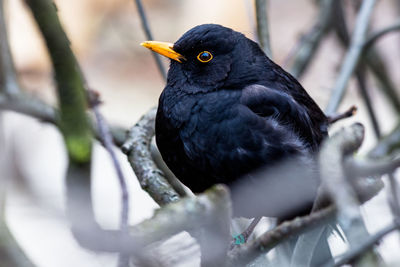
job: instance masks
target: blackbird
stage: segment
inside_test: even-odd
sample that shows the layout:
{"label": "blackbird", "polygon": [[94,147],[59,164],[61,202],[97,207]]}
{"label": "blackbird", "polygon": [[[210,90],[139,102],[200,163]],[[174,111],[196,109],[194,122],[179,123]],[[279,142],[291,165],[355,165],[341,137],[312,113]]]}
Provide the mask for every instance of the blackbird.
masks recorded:
{"label": "blackbird", "polygon": [[[258,44],[236,31],[216,24],[204,24],[193,28],[187,32],[174,44],[162,42],[148,41],[141,44],[146,47],[171,59],[166,86],[160,96],[155,128],[157,146],[166,164],[176,176],[181,181],[195,193],[203,191],[216,183],[224,183],[232,188],[235,183],[249,177],[249,173],[259,169],[271,167],[285,160],[293,158],[311,158],[327,135],[328,119],[317,105],[295,78],[269,59],[260,48]],[[322,263],[327,257],[331,257],[326,240],[322,238],[315,253],[314,263]],[[253,214],[246,208],[236,215],[256,217],[261,214]],[[305,213],[302,209],[288,217]],[[237,204],[233,199],[234,214]],[[312,201],[305,210],[309,211]],[[269,217],[275,214],[262,214]]]}
{"label": "blackbird", "polygon": [[320,143],[327,135],[328,122],[325,115],[296,79],[268,58],[260,48],[258,44],[236,31],[216,24],[203,24],[195,27],[188,31],[174,44],[150,41],[141,44],[146,47],[172,59],[168,73],[167,83],[160,97],[155,126],[156,142],[164,161],[178,179],[196,193],[201,192],[218,182],[230,185],[245,175],[263,166],[272,166],[278,162],[296,155],[307,155],[318,150]]}

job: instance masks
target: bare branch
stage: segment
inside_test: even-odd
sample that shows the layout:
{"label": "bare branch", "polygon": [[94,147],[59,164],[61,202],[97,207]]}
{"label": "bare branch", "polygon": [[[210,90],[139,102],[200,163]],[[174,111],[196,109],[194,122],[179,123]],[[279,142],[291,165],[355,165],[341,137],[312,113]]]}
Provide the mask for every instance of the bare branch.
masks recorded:
{"label": "bare branch", "polygon": [[335,210],[332,206],[306,216],[295,218],[294,220],[285,222],[273,229],[265,233],[258,238],[244,245],[237,247],[229,253],[229,262],[230,266],[244,266],[255,259],[262,253],[266,253],[289,238],[296,236],[306,231],[329,221],[335,216]]}
{"label": "bare branch", "polygon": [[368,39],[364,42],[363,47],[364,50],[367,50],[376,42],[382,37],[389,33],[400,30],[400,21],[397,21],[392,25],[378,31],[377,31],[369,36]]}
{"label": "bare branch", "polygon": [[270,58],[272,58],[272,55],[270,41],[269,27],[268,18],[268,0],[255,0],[255,6],[257,25],[257,29],[258,39],[263,50],[266,55]]}
{"label": "bare branch", "polygon": [[4,91],[7,95],[13,95],[19,93],[20,89],[10,49],[8,41],[7,31],[4,7],[4,0],[0,0],[0,92]]}
{"label": "bare branch", "polygon": [[11,97],[4,95],[0,94],[0,110],[8,110],[16,112],[39,119],[39,120],[50,123],[57,124],[58,118],[58,113],[56,109],[34,97],[27,96],[23,94],[18,94]]}
{"label": "bare branch", "polygon": [[[372,72],[378,81],[383,92],[396,111],[400,113],[400,100],[396,92],[396,88],[393,82],[390,78],[384,62],[378,52],[372,47],[371,47],[363,53],[361,57],[361,61],[370,68]],[[335,18],[334,22],[336,27],[336,31],[341,42],[343,46],[348,47],[350,46],[350,38],[348,34],[342,6],[341,1],[334,1],[334,8],[336,20]]]}
{"label": "bare branch", "polygon": [[313,58],[318,48],[321,41],[328,31],[330,29],[332,17],[332,6],[335,0],[321,0],[320,3],[319,12],[317,17],[313,25],[307,33],[303,35],[299,41],[299,43],[295,45],[295,47],[285,60],[284,66],[286,66],[288,62],[292,60],[291,58],[293,57],[293,63],[290,69],[290,73],[295,77],[299,78],[303,75]]}
{"label": "bare branch", "polygon": [[345,170],[347,175],[351,177],[364,177],[377,175],[381,175],[394,172],[398,168],[400,167],[400,157],[393,159],[376,159],[366,158],[362,159],[356,158],[350,158],[346,159],[345,164]]}
{"label": "bare branch", "polygon": [[[106,122],[104,118],[101,114],[98,108],[98,102],[91,107],[94,113],[96,118],[98,128],[98,132],[104,145],[110,156],[113,164],[116,171],[121,190],[121,204],[120,227],[122,232],[128,232],[129,207],[129,196],[126,181],[124,176],[119,162],[116,156],[113,143],[112,138],[109,127]],[[129,255],[120,254],[118,265],[120,267],[129,266]]]}
{"label": "bare branch", "polygon": [[379,141],[375,148],[370,151],[369,156],[373,157],[374,158],[378,158],[383,157],[389,155],[400,148],[400,124],[398,124],[392,131],[392,132],[383,138]]}
{"label": "bare branch", "polygon": [[60,129],[64,136],[65,141],[70,159],[75,162],[85,163],[90,162],[92,142],[92,133],[89,121],[86,115],[86,96],[83,79],[74,56],[69,45],[69,41],[63,30],[60,22],[58,18],[55,4],[49,0],[26,0],[27,5],[29,6],[40,29],[47,45],[54,69],[60,106],[60,120],[61,122]]}
{"label": "bare branch", "polygon": [[359,245],[358,245],[351,250],[340,256],[340,259],[333,264],[335,265],[324,265],[325,267],[332,266],[340,266],[353,262],[364,253],[372,248],[378,242],[388,234],[395,230],[399,229],[400,227],[400,223],[397,221],[387,226],[368,238],[365,242]]}
{"label": "bare branch", "polygon": [[336,114],[328,117],[328,120],[329,124],[332,124],[340,120],[354,116],[357,111],[357,107],[355,106],[351,106],[348,110],[342,113]]}
{"label": "bare branch", "polygon": [[400,206],[399,191],[398,184],[395,177],[393,173],[388,174],[388,175],[390,187],[389,186],[390,194],[388,195],[389,205],[390,206],[393,216],[399,218],[400,216]]}
{"label": "bare branch", "polygon": [[362,45],[364,42],[368,26],[368,22],[374,6],[376,1],[377,0],[365,0],[362,4],[357,20],[350,47],[347,53],[341,68],[339,76],[334,87],[333,92],[327,107],[326,112],[328,115],[334,113],[337,109],[344,95],[345,90],[348,82],[356,67],[361,55],[362,49]]}
{"label": "bare branch", "polygon": [[118,180],[120,184],[122,201],[121,219],[120,224],[121,229],[126,229],[128,225],[129,200],[128,191],[125,178],[122,172],[122,170],[115,153],[111,135],[110,130],[104,118],[99,111],[97,106],[94,106],[93,109],[96,117],[98,128],[99,133],[102,138],[104,145],[108,152],[111,158],[118,177]]}
{"label": "bare branch", "polygon": [[138,123],[129,130],[128,137],[126,141],[122,147],[122,151],[128,156],[128,159],[139,181],[142,188],[161,206],[171,202],[179,200],[179,195],[167,181],[162,172],[155,164],[151,156],[150,148],[151,140],[154,135],[154,127],[156,111],[156,108],[152,108],[140,119]]}
{"label": "bare branch", "polygon": [[[358,88],[366,106],[375,134],[377,138],[380,138],[381,132],[380,134],[380,129],[370,98],[369,94],[369,90],[366,81],[366,71],[365,64],[362,60],[356,69],[356,76],[358,84]],[[350,38],[343,8],[342,1],[335,1],[334,6],[335,18],[334,23],[337,35],[348,47],[350,44]]]}
{"label": "bare branch", "polygon": [[[338,220],[349,242],[350,248],[356,247],[358,243],[366,240],[369,235],[363,221],[359,208],[359,203],[357,195],[349,181],[347,181],[342,164],[345,156],[354,152],[361,145],[364,135],[364,127],[360,124],[355,123],[349,128],[345,128],[340,131],[331,137],[329,141],[325,141],[322,146],[319,157],[320,165],[320,170],[323,188],[328,192],[331,198],[336,205],[338,210]],[[366,260],[370,260],[375,262],[379,260],[376,254],[367,252],[359,262],[363,266]]]}
{"label": "bare branch", "polygon": [[[389,135],[380,140],[378,144],[369,154],[370,157],[375,159],[384,156],[389,155],[397,150],[400,146],[400,125],[398,125]],[[389,204],[392,212],[395,217],[400,217],[400,206],[399,191],[398,184],[394,176],[391,172],[388,172],[388,176],[390,185],[389,189],[390,191],[388,196],[389,200]],[[394,160],[394,166],[392,167],[397,167],[396,160]]]}
{"label": "bare branch", "polygon": [[[136,5],[138,13],[139,13],[143,29],[147,39],[149,40],[153,40],[153,38],[146,15],[143,5],[141,0],[135,0]],[[166,79],[166,73],[167,73],[161,59],[160,55],[154,52],[151,52],[155,60],[155,61],[160,73],[164,79],[165,81]]]}
{"label": "bare branch", "polygon": [[[364,135],[364,127],[360,124],[353,124],[351,128],[344,128],[330,138],[329,142],[327,141],[322,145],[319,157],[322,185],[329,194],[338,208],[338,212],[341,220],[343,220],[346,227],[357,229],[361,216],[358,208],[359,204],[353,189],[347,181],[341,165],[345,156],[353,152],[361,145]],[[349,237],[350,243],[360,240],[356,229],[352,236]],[[341,188],[341,190],[337,190],[337,188]]]}

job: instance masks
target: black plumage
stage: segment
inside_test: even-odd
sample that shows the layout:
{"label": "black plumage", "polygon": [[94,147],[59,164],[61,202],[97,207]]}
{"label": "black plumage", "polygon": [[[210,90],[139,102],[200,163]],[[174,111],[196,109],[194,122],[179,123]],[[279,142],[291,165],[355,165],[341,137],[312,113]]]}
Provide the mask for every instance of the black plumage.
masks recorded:
{"label": "black plumage", "polygon": [[[188,31],[173,45],[172,50],[179,54],[180,60],[172,60],[168,74],[167,84],[160,97],[156,121],[156,139],[157,145],[166,164],[179,179],[194,192],[200,192],[217,183],[224,183],[230,185],[241,177],[263,166],[271,166],[287,158],[309,154],[317,151],[321,142],[327,135],[327,118],[295,78],[269,59],[257,44],[240,33],[219,25],[205,23]],[[201,62],[211,58],[208,62]]]}
{"label": "black plumage", "polygon": [[[327,135],[328,119],[295,78],[269,59],[257,44],[240,33],[219,25],[206,24],[195,27],[187,32],[174,44],[155,42],[146,42],[141,44],[172,59],[168,73],[167,84],[160,97],[156,120],[156,143],[166,164],[177,177],[194,192],[201,192],[217,183],[227,184],[231,189],[234,216],[256,217],[261,216],[274,216],[282,220],[305,214],[310,211],[318,185],[312,160],[322,141]],[[320,238],[311,265],[318,266],[332,258],[325,235]],[[294,248],[296,237],[288,242],[289,252]],[[302,175],[297,171],[300,167],[307,170]],[[265,169],[269,170],[266,176]]]}

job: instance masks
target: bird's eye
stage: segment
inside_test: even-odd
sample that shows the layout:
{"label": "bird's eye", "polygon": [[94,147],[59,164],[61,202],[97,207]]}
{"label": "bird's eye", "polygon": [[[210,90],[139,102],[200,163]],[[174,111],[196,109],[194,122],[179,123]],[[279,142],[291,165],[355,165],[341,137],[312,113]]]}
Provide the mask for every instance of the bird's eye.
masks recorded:
{"label": "bird's eye", "polygon": [[205,63],[209,62],[213,57],[211,53],[207,51],[202,51],[204,52],[199,53],[197,57],[197,58],[200,62]]}

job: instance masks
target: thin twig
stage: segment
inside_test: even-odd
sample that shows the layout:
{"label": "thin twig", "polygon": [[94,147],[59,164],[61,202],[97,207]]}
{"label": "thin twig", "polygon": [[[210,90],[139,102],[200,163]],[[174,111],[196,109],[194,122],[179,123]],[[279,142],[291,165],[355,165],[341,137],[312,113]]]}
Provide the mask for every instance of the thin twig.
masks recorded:
{"label": "thin twig", "polygon": [[[143,29],[147,39],[149,40],[153,40],[153,38],[148,21],[146,15],[143,5],[141,1],[142,0],[135,0],[136,5],[138,13],[139,13]],[[152,52],[152,54],[155,60],[157,66],[162,77],[166,80],[166,71],[161,59],[160,55],[154,52]]]}
{"label": "thin twig", "polygon": [[317,17],[313,25],[308,32],[301,37],[299,43],[295,45],[296,49],[291,50],[297,52],[291,52],[285,60],[284,66],[293,59],[293,63],[290,69],[290,73],[297,78],[299,78],[303,75],[313,58],[317,50],[321,41],[328,31],[330,27],[332,18],[332,6],[335,1],[333,0],[321,0],[320,3],[319,12]]}
{"label": "thin twig", "polygon": [[364,42],[371,14],[376,1],[377,0],[366,0],[362,2],[362,6],[358,15],[354,32],[352,38],[351,44],[343,62],[338,79],[337,79],[330,99],[327,107],[326,112],[328,115],[334,113],[337,109],[344,95],[345,90],[348,82],[356,67],[361,55],[362,49],[362,45]]}
{"label": "thin twig", "polygon": [[[395,127],[395,128],[390,134],[381,139],[377,145],[369,153],[369,157],[376,160],[378,158],[384,157],[389,155],[396,151],[400,146],[400,124]],[[388,163],[392,166],[387,166],[388,168],[393,167],[391,172],[385,172],[389,174],[388,175],[390,187],[389,188],[390,191],[388,195],[389,201],[389,205],[394,216],[399,218],[400,214],[400,204],[398,184],[393,174],[393,171],[397,168],[399,159],[398,158]]]}
{"label": "thin twig", "polygon": [[398,124],[392,131],[391,133],[381,139],[375,147],[369,152],[369,156],[375,158],[379,158],[384,157],[391,154],[395,151],[399,149],[400,149],[400,124]]}
{"label": "thin twig", "polygon": [[392,25],[377,31],[369,36],[365,42],[364,41],[363,48],[365,50],[367,50],[375,43],[381,38],[387,34],[390,33],[394,31],[399,31],[400,29],[400,21],[397,21]]}
{"label": "thin twig", "polygon": [[380,128],[371,100],[367,86],[366,79],[366,71],[365,66],[364,64],[360,64],[356,71],[356,75],[359,86],[358,87],[367,109],[368,114],[371,121],[376,138],[379,139],[381,136],[381,132]]}
{"label": "thin twig", "polygon": [[400,224],[399,222],[395,222],[391,224],[382,229],[371,236],[363,243],[354,247],[353,249],[340,256],[339,255],[340,259],[338,260],[333,264],[328,264],[324,265],[324,267],[333,266],[340,266],[354,262],[354,261],[364,253],[369,250],[378,242],[388,234],[395,230],[399,229],[400,228]]}
{"label": "thin twig", "polygon": [[36,98],[28,96],[24,94],[20,94],[14,95],[11,99],[5,95],[0,95],[0,110],[8,110],[16,112],[32,117],[36,118],[42,121],[57,124],[58,120],[58,113],[56,109],[45,103]]}
{"label": "thin twig", "polygon": [[266,55],[270,58],[272,58],[272,55],[270,41],[269,25],[268,18],[268,0],[255,0],[255,6],[257,25],[257,29],[258,39],[263,50]]}
{"label": "thin twig", "polygon": [[321,225],[331,220],[335,214],[335,210],[332,206],[306,216],[295,218],[294,220],[285,222],[273,229],[265,233],[256,239],[248,243],[236,248],[229,253],[229,266],[244,266],[255,259],[262,253],[266,253],[277,246],[279,244],[287,240],[319,225]]}
{"label": "thin twig", "polygon": [[[47,104],[39,99],[24,93],[19,93],[10,97],[0,94],[0,110],[7,110],[12,111],[35,118],[43,122],[54,124],[57,127],[59,123],[59,110]],[[115,125],[111,127],[111,131],[114,142],[117,146],[121,146],[125,140],[126,129]],[[100,140],[95,121],[90,121],[94,132],[96,136],[96,138]]]}
{"label": "thin twig", "polygon": [[346,111],[342,113],[337,114],[329,116],[328,115],[328,120],[329,124],[332,124],[340,120],[354,116],[357,111],[357,107],[353,105]]}
{"label": "thin twig", "polygon": [[[380,128],[370,99],[369,92],[366,81],[366,70],[365,63],[361,61],[355,71],[358,84],[358,88],[366,106],[375,134],[378,139],[380,138],[381,134]],[[346,21],[343,9],[342,2],[340,1],[335,1],[334,8],[335,16],[336,18],[334,22],[336,32],[339,38],[343,40],[346,44],[350,44],[350,38]]]}
{"label": "thin twig", "polygon": [[[125,177],[124,176],[119,162],[115,153],[113,142],[109,127],[104,118],[101,114],[96,104],[91,107],[95,115],[97,123],[99,135],[100,135],[104,145],[110,156],[117,174],[117,175],[121,190],[121,207],[120,224],[120,228],[123,233],[128,233],[129,209],[129,196]],[[125,266],[129,266],[129,255],[125,255],[121,253],[118,260],[118,266],[121,267]]]}
{"label": "thin twig", "polygon": [[15,68],[8,41],[6,22],[5,16],[4,5],[4,0],[0,0],[0,92],[4,91],[7,95],[13,95],[19,93],[20,89]]}
{"label": "thin twig", "polygon": [[117,158],[111,136],[109,127],[104,118],[99,111],[98,106],[93,106],[92,108],[96,117],[99,133],[102,138],[104,145],[108,152],[111,158],[118,177],[118,180],[120,184],[122,201],[122,207],[120,225],[121,229],[126,229],[128,225],[129,199],[128,191],[125,177],[124,176],[119,162]]}
{"label": "thin twig", "polygon": [[[361,55],[361,61],[370,68],[375,77],[378,81],[380,87],[387,98],[397,112],[400,112],[400,100],[396,92],[396,88],[393,82],[389,76],[384,62],[379,53],[372,46]],[[335,18],[334,22],[336,27],[336,32],[342,45],[346,48],[350,46],[350,38],[348,35],[346,28],[346,24],[342,5],[342,1],[334,1],[334,6]]]}
{"label": "thin twig", "polygon": [[390,193],[388,197],[389,197],[389,205],[394,216],[394,217],[399,218],[400,218],[400,208],[399,191],[398,184],[396,179],[393,173],[389,173],[388,175],[390,187],[389,186]]}

